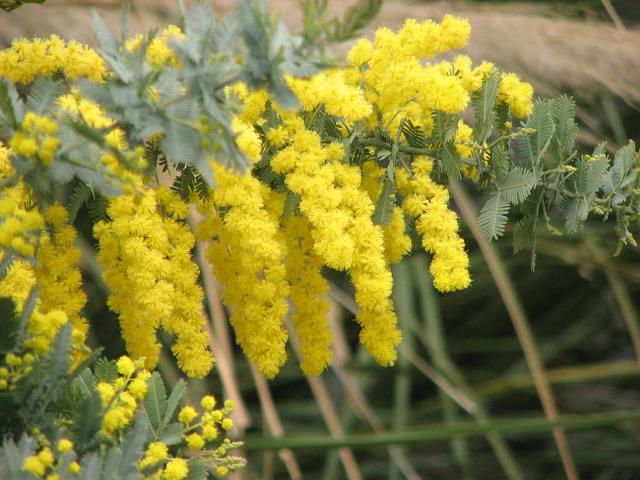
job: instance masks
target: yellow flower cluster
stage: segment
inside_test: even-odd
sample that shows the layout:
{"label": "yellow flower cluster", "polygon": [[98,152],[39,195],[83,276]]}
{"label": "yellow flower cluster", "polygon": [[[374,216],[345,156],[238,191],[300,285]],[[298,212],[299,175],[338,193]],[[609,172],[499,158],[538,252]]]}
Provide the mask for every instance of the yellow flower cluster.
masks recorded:
{"label": "yellow flower cluster", "polygon": [[[34,255],[39,234],[44,225],[44,220],[41,214],[35,209],[26,208],[28,195],[23,186],[19,185],[14,187],[6,188],[0,191],[0,248],[24,257],[30,257]],[[9,159],[10,151],[0,143],[0,180],[7,178],[14,172]],[[2,258],[2,252],[0,252],[0,258]]]}
{"label": "yellow flower cluster", "polygon": [[116,363],[119,375],[111,382],[100,382],[96,384],[96,389],[100,394],[103,408],[105,409],[101,431],[107,435],[111,435],[130,424],[135,414],[138,402],[144,398],[147,392],[147,383],[150,376],[150,372],[144,369],[141,361],[132,361],[129,357],[123,356]]}
{"label": "yellow flower cluster", "polygon": [[[0,194],[0,247],[6,251],[0,253],[0,258],[9,253],[29,257],[37,256],[38,268],[34,270],[31,264],[21,259],[14,260],[0,284],[0,296],[10,297],[15,302],[17,311],[21,312],[31,290],[37,282],[40,287],[40,301],[28,321],[27,332],[23,347],[27,352],[21,365],[25,368],[13,375],[14,379],[29,372],[33,352],[37,356],[47,353],[60,328],[71,319],[73,325],[72,342],[76,362],[80,357],[80,353],[85,350],[84,343],[87,327],[86,322],[79,314],[87,299],[81,288],[81,276],[77,266],[80,254],[75,245],[75,230],[67,221],[67,212],[61,205],[54,205],[46,211],[44,217],[35,208],[27,211],[26,206],[29,196],[25,186],[19,185],[4,189]],[[0,147],[0,180],[11,172],[7,149]],[[45,221],[49,223],[50,230],[44,231]],[[37,117],[31,121],[38,121]]]}
{"label": "yellow flower cluster", "polygon": [[86,302],[86,296],[82,289],[82,280],[78,264],[80,260],[80,251],[75,245],[76,231],[68,222],[68,214],[65,208],[58,203],[45,210],[45,218],[49,226],[49,235],[42,235],[38,251],[38,259],[39,265],[36,271],[36,279],[40,289],[40,311],[46,313],[56,310],[64,312],[78,333],[86,334],[88,329],[87,321],[81,316],[81,311]]}
{"label": "yellow flower cluster", "polygon": [[[169,45],[171,39],[181,40],[186,38],[180,28],[174,25],[170,25],[165,28],[161,34],[153,38],[147,47],[145,60],[152,66],[158,68],[168,63],[174,66],[179,66],[179,62],[172,51]],[[128,51],[132,52],[141,47],[144,39],[143,35],[139,34],[126,42],[125,47]]]}
{"label": "yellow flower cluster", "polygon": [[0,78],[7,78],[17,83],[29,83],[39,76],[51,76],[60,72],[68,78],[72,80],[84,77],[97,81],[102,80],[106,74],[105,63],[98,53],[86,45],[77,42],[73,40],[66,42],[54,34],[48,40],[36,38],[32,40],[21,38],[14,40],[11,44],[10,48],[0,51]]}
{"label": "yellow flower cluster", "polygon": [[[161,326],[168,332],[177,335],[172,350],[181,369],[192,377],[204,377],[213,367],[213,358],[208,349],[208,340],[203,328],[202,291],[197,281],[199,272],[195,263],[191,261],[191,250],[194,245],[194,238],[189,228],[184,222],[188,207],[174,194],[165,188],[156,190],[146,189],[143,195],[124,195],[111,199],[108,210],[111,222],[98,222],[93,229],[99,244],[98,260],[103,268],[103,276],[111,291],[108,301],[109,307],[119,314],[122,332],[129,352],[136,358],[144,358],[146,367],[153,368],[157,363],[161,347],[154,332]],[[158,206],[168,212],[164,216],[159,213]]]}
{"label": "yellow flower cluster", "polygon": [[44,227],[44,221],[38,210],[26,209],[24,203],[24,196],[21,188],[17,187],[0,192],[0,247],[24,257],[29,257],[34,255],[39,232]]}
{"label": "yellow flower cluster", "polygon": [[[246,173],[231,171],[212,161],[216,184],[209,200],[198,201],[205,219],[198,227],[198,237],[210,244],[206,255],[223,287],[222,298],[229,309],[238,344],[264,375],[274,377],[286,360],[286,319],[291,304],[292,322],[301,344],[303,371],[311,375],[320,374],[332,361],[332,337],[327,318],[327,282],[321,271],[326,267],[348,273],[354,286],[361,343],[381,365],[393,365],[401,336],[391,298],[393,280],[390,265],[400,261],[412,249],[405,216],[413,217],[424,248],[433,255],[430,267],[435,287],[443,293],[465,288],[470,284],[469,263],[455,213],[449,209],[449,191],[431,179],[432,160],[402,150],[386,156],[385,146],[365,147],[366,161],[355,157],[352,149],[375,137],[404,139],[397,131],[404,120],[430,134],[435,113],[461,114],[495,68],[487,61],[475,67],[467,55],[452,56],[450,61],[433,61],[434,56],[466,46],[471,31],[468,21],[445,15],[442,22],[407,20],[399,32],[379,28],[373,41],[361,40],[349,51],[347,65],[305,79],[286,77],[287,84],[300,100],[301,112],[283,111],[263,88],[253,92],[242,82],[227,87],[226,95],[239,108],[231,123],[237,146],[252,163]],[[156,366],[161,346],[155,334],[160,327],[177,337],[172,349],[183,372],[202,378],[214,365],[203,326],[203,294],[198,282],[198,268],[191,258],[195,240],[186,221],[188,206],[168,189],[144,187],[146,179],[122,166],[112,151],[104,151],[101,160],[127,193],[110,199],[108,213],[111,220],[96,223],[94,233],[99,242],[98,259],[111,292],[107,304],[118,314],[128,351],[149,368]],[[75,232],[60,205],[43,212],[50,227],[44,235],[45,220],[39,212],[25,208],[23,187],[17,186],[0,193],[0,248],[24,257],[37,255],[40,266],[35,270],[17,260],[0,283],[0,295],[13,282],[12,296],[23,301],[35,280],[42,288],[41,303],[29,323],[33,352],[42,354],[61,325],[71,320],[77,341],[87,328],[79,312],[86,301],[80,287]],[[0,54],[0,75],[27,84],[39,75],[62,73],[72,80],[82,75],[99,81],[107,75],[103,60],[87,47],[52,36],[49,40],[18,40]],[[13,153],[37,159],[49,166],[58,147],[57,124],[50,118],[28,113],[10,145]],[[58,108],[81,117],[94,128],[110,128],[105,140],[110,147],[123,151],[142,171],[144,147],[126,144],[124,136],[100,106],[72,91],[58,99]],[[130,53],[145,49],[145,61],[154,68],[181,66],[170,45],[186,36],[173,24],[147,44],[140,34],[124,44]],[[497,101],[508,106],[514,116],[528,116],[532,107],[533,89],[514,74],[502,74]],[[388,221],[376,224],[374,217],[388,161],[394,161],[398,198],[392,195]],[[128,423],[137,397],[132,391],[105,418],[104,430],[112,433]],[[461,157],[472,158],[482,146],[474,144],[472,128],[459,120],[454,144]],[[215,426],[202,424],[202,432],[191,432],[185,441],[195,451],[214,438]],[[181,478],[187,467],[178,457],[164,466],[165,478]],[[204,116],[197,124],[206,150],[213,144],[213,130]],[[167,459],[166,451],[156,444],[148,453],[149,462]],[[330,133],[313,131],[329,115],[338,129]],[[12,174],[6,151],[0,148],[0,175]],[[114,398],[113,385],[99,385],[104,400]],[[476,171],[465,166],[464,175],[475,179]],[[149,98],[158,98],[158,90],[148,90]],[[122,360],[122,371],[133,368]]]}
{"label": "yellow flower cluster", "polygon": [[11,138],[10,143],[11,150],[17,154],[23,155],[27,157],[32,157],[37,155],[44,165],[49,165],[51,162],[60,142],[55,136],[58,126],[55,120],[45,116],[41,117],[32,112],[28,112],[24,118],[20,130]]}
{"label": "yellow flower cluster", "polygon": [[325,297],[328,292],[328,283],[322,274],[323,261],[319,255],[314,252],[313,241],[310,234],[310,225],[305,217],[293,216],[288,219],[285,231],[287,250],[286,266],[287,270],[287,279],[290,284],[290,298],[294,308],[291,319],[299,339],[302,359],[301,368],[308,375],[318,375],[328,366],[332,363],[333,354],[332,349],[333,340],[327,317],[329,305]]}
{"label": "yellow flower cluster", "polygon": [[[183,440],[189,450],[194,451],[190,458],[196,460],[202,459],[215,468],[218,476],[223,476],[243,465],[242,460],[236,457],[227,456],[229,450],[235,446],[227,438],[213,451],[203,449],[218,438],[217,424],[222,430],[229,430],[233,427],[233,423],[229,416],[233,409],[233,402],[227,400],[221,409],[215,409],[216,401],[212,395],[207,395],[201,399],[201,405],[204,411],[197,422],[199,415],[193,407],[187,405],[179,412],[178,419],[185,427]],[[160,463],[165,463],[164,468],[158,469],[153,476],[148,478],[180,480],[186,478],[188,471],[188,460],[172,456],[167,445],[159,440],[149,444],[142,459],[137,466],[138,470],[143,471],[156,468]]]}
{"label": "yellow flower cluster", "polygon": [[468,269],[469,260],[464,248],[464,241],[458,234],[457,214],[448,208],[449,194],[448,190],[432,181],[429,175],[432,168],[432,161],[424,157],[420,157],[413,162],[413,176],[404,171],[400,171],[397,177],[399,190],[404,196],[403,207],[407,213],[416,219],[416,231],[421,234],[423,247],[434,256],[429,269],[433,277],[434,286],[440,291],[447,292],[463,289],[469,286],[471,280]]}
{"label": "yellow flower cluster", "polygon": [[60,439],[57,445],[57,459],[55,453],[49,446],[45,446],[39,450],[36,454],[26,457],[22,465],[22,470],[31,474],[39,478],[45,478],[45,474],[47,480],[58,480],[61,478],[69,478],[69,474],[76,475],[80,473],[81,467],[79,463],[75,461],[76,455],[73,449],[73,442],[67,439]]}
{"label": "yellow flower cluster", "polygon": [[366,99],[374,105],[376,113],[370,117],[369,126],[376,126],[378,121],[377,114],[381,114],[384,125],[390,124],[390,130],[395,134],[401,118],[406,118],[430,132],[432,124],[432,111],[458,113],[465,109],[469,101],[469,93],[478,89],[483,79],[491,70],[491,64],[484,64],[472,70],[468,57],[458,57],[453,63],[444,61],[436,64],[427,63],[423,65],[420,59],[429,58],[452,49],[458,49],[465,46],[470,33],[469,22],[446,15],[440,25],[429,20],[420,23],[410,18],[397,34],[386,28],[377,30],[374,42],[362,39],[353,47],[348,56],[349,63],[362,72],[353,79],[363,85]]}
{"label": "yellow flower cluster", "polygon": [[533,87],[528,83],[521,81],[517,75],[513,73],[507,73],[502,75],[498,91],[498,101],[507,104],[510,108],[512,113],[518,117],[527,117],[531,112],[533,108],[532,95],[533,97]]}
{"label": "yellow flower cluster", "polygon": [[361,89],[347,83],[346,72],[339,70],[332,70],[315,75],[309,79],[287,78],[287,82],[299,99],[304,110],[310,111],[323,104],[326,112],[337,117],[342,117],[349,123],[368,118],[373,112],[372,106],[367,102]]}
{"label": "yellow flower cluster", "polygon": [[342,163],[345,154],[341,145],[331,144],[326,147],[322,146],[319,135],[304,128],[300,121],[290,121],[290,144],[275,155],[270,162],[274,171],[285,175],[285,183],[289,189],[300,196],[299,209],[311,226],[310,230],[315,253],[321,257],[325,265],[335,269],[348,271],[355,288],[355,297],[360,309],[356,318],[361,327],[360,339],[372,356],[384,366],[395,363],[396,353],[395,348],[401,339],[391,301],[392,277],[384,254],[384,233],[382,227],[373,224],[374,205],[366,191],[361,188],[362,177],[360,168]]}
{"label": "yellow flower cluster", "polygon": [[[394,264],[400,262],[404,256],[410,252],[412,244],[411,239],[406,232],[406,227],[405,216],[402,208],[395,206],[393,210],[392,216],[387,226],[384,227],[384,250],[386,259],[389,264]],[[369,160],[363,163],[362,168],[362,187],[368,194],[374,204],[378,201],[383,189],[382,180],[384,173],[384,169],[376,165],[374,161]]]}
{"label": "yellow flower cluster", "polygon": [[287,334],[284,323],[288,308],[286,300],[288,291],[282,246],[275,237],[279,227],[276,220],[270,216],[264,207],[264,196],[269,195],[269,189],[252,176],[228,171],[219,166],[214,166],[217,184],[213,197],[213,203],[205,213],[208,219],[200,225],[198,235],[204,239],[211,240],[207,256],[224,288],[222,296],[231,313],[230,319],[235,329],[238,343],[246,354],[266,376],[273,377],[285,361]]}

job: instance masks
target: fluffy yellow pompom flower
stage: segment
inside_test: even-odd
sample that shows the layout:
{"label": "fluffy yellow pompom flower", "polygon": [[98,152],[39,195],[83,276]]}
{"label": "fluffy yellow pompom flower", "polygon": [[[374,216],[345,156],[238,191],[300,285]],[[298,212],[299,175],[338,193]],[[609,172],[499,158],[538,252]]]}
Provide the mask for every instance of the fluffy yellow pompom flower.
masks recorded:
{"label": "fluffy yellow pompom flower", "polygon": [[163,474],[163,478],[167,480],[181,480],[187,477],[188,471],[188,466],[186,460],[179,458],[173,458],[165,467]]}
{"label": "fluffy yellow pompom flower", "polygon": [[[211,210],[203,212],[207,219],[199,228],[199,235],[204,239],[212,239],[207,256],[224,288],[222,294],[223,301],[230,309],[230,319],[236,333],[239,345],[265,376],[273,378],[286,359],[286,349],[287,333],[283,326],[288,309],[286,299],[288,291],[285,275],[283,246],[277,237],[279,228],[277,221],[266,210],[263,194],[267,195],[270,190],[249,174],[237,174],[214,164],[214,171],[218,185],[213,195],[214,204],[207,207]],[[224,216],[219,216],[222,209]]]}
{"label": "fluffy yellow pompom flower", "polygon": [[182,408],[178,416],[178,420],[182,423],[186,425],[187,425],[193,420],[197,417],[197,413],[194,408],[190,406],[185,406],[187,407]]}
{"label": "fluffy yellow pompom flower", "polygon": [[41,478],[45,473],[46,467],[40,459],[36,456],[28,456],[25,460],[22,466],[22,469],[27,472],[29,472]]}
{"label": "fluffy yellow pompom flower", "polygon": [[163,460],[168,456],[168,446],[161,442],[157,441],[155,442],[151,442],[148,447],[143,458],[138,464],[137,468],[140,470],[144,469],[150,466],[154,465]]}
{"label": "fluffy yellow pompom flower", "polygon": [[44,313],[54,310],[63,311],[71,321],[74,328],[85,334],[88,329],[87,323],[81,312],[86,302],[86,295],[82,289],[82,278],[78,266],[80,259],[80,251],[75,244],[76,238],[76,232],[74,228],[69,222],[67,210],[61,204],[54,204],[45,210],[45,218],[50,227],[48,235],[44,235],[41,239],[38,254],[39,266],[36,270],[37,281],[41,288],[40,293],[40,310]]}
{"label": "fluffy yellow pompom flower", "polygon": [[203,397],[201,401],[201,405],[205,411],[210,411],[215,407],[216,403],[215,397],[211,395],[206,395],[208,396]]}
{"label": "fluffy yellow pompom flower", "polygon": [[329,288],[328,283],[322,275],[323,260],[313,251],[313,242],[309,233],[310,225],[305,218],[297,216],[291,216],[287,221],[285,233],[287,244],[287,278],[290,284],[290,295],[294,310],[291,318],[299,340],[302,358],[301,367],[306,375],[318,375],[333,361],[332,343],[333,339],[327,318],[329,304],[325,298]]}
{"label": "fluffy yellow pompom flower", "polygon": [[531,112],[533,108],[533,103],[532,99],[534,91],[532,86],[528,83],[521,81],[519,77],[513,73],[507,73],[502,76],[499,86],[498,93],[498,100],[508,105],[515,116],[520,117],[527,117]]}
{"label": "fluffy yellow pompom flower", "polygon": [[199,450],[203,448],[205,443],[204,439],[201,435],[196,433],[189,434],[186,438],[187,447],[192,450]]}
{"label": "fluffy yellow pompom flower", "polygon": [[116,363],[117,367],[118,373],[126,377],[130,377],[134,373],[135,369],[135,364],[130,358],[126,356],[121,356]]}
{"label": "fluffy yellow pompom flower", "polygon": [[297,79],[287,76],[287,82],[301,102],[304,110],[311,111],[322,103],[329,114],[339,118],[343,118],[349,123],[367,118],[372,112],[372,107],[365,99],[363,92],[358,88],[349,85],[345,80],[344,72],[339,70],[331,70],[315,75],[309,79]]}
{"label": "fluffy yellow pompom flower", "polygon": [[[212,369],[213,358],[208,349],[208,340],[203,329],[204,320],[202,308],[203,293],[198,283],[198,267],[191,259],[191,251],[195,240],[188,226],[183,221],[186,211],[184,204],[176,195],[166,189],[161,189],[156,192],[149,190],[141,197],[130,195],[118,197],[111,200],[108,211],[112,222],[98,222],[93,229],[100,246],[98,260],[104,268],[103,276],[112,290],[108,302],[110,307],[119,314],[122,331],[128,349],[135,359],[145,357],[145,365],[149,368],[154,367],[158,360],[160,345],[153,334],[160,326],[177,337],[172,349],[181,369],[190,376],[203,377]],[[157,209],[158,205],[163,205],[169,216],[161,216]]]}
{"label": "fluffy yellow pompom flower", "polygon": [[69,473],[73,474],[71,475],[75,475],[77,474],[81,471],[81,467],[79,463],[74,461],[69,465]]}
{"label": "fluffy yellow pompom flower", "polygon": [[469,286],[471,281],[468,268],[469,260],[464,248],[464,242],[458,235],[459,228],[456,214],[448,208],[449,194],[445,187],[438,185],[429,177],[432,167],[432,161],[421,156],[415,160],[413,166],[413,174],[410,178],[404,170],[398,173],[398,188],[405,197],[403,208],[412,216],[416,218],[416,231],[422,235],[422,243],[425,250],[433,254],[430,270],[435,288],[442,292],[448,292],[463,289]]}
{"label": "fluffy yellow pompom flower", "polygon": [[104,77],[106,72],[105,63],[98,53],[86,45],[77,42],[73,40],[66,42],[56,35],[52,35],[46,40],[36,38],[30,41],[23,38],[13,40],[10,47],[0,52],[0,77],[5,77],[17,83],[31,83],[37,76],[50,76],[60,72],[72,80],[84,77],[100,82]]}
{"label": "fluffy yellow pompom flower", "polygon": [[59,440],[57,446],[58,450],[62,453],[67,453],[73,450],[74,446],[73,442],[71,440],[63,438]]}
{"label": "fluffy yellow pompom flower", "polygon": [[[182,40],[187,38],[178,26],[170,25],[165,28],[161,34],[153,38],[149,44],[146,51],[146,62],[152,66],[157,68],[167,64],[174,66],[179,66],[178,60],[169,45],[170,39]],[[143,35],[137,35],[125,43],[125,48],[130,52],[138,49],[142,44],[144,38]]]}

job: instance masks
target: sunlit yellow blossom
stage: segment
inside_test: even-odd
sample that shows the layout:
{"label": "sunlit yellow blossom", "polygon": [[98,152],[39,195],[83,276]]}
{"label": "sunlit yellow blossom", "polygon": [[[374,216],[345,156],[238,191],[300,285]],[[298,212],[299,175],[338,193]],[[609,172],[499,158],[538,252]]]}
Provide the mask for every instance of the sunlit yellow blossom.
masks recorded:
{"label": "sunlit yellow blossom", "polygon": [[[203,329],[202,290],[198,283],[198,267],[191,259],[191,250],[195,241],[190,229],[183,221],[186,210],[174,193],[164,190],[157,195],[149,189],[144,196],[139,197],[132,195],[113,198],[109,206],[110,223],[100,222],[95,225],[94,231],[100,243],[98,259],[104,269],[103,275],[111,290],[108,302],[110,307],[120,315],[120,322],[127,348],[134,358],[145,358],[145,365],[150,369],[157,363],[160,346],[154,333],[160,326],[177,337],[172,349],[181,369],[191,376],[202,377],[212,369],[213,358],[208,349],[208,340]],[[159,203],[163,205],[169,216],[162,216],[157,209]]]}
{"label": "sunlit yellow blossom", "polygon": [[[212,239],[207,256],[224,288],[222,294],[224,302],[230,309],[230,320],[234,327],[239,345],[265,376],[273,378],[286,359],[285,345],[287,338],[284,322],[287,311],[286,299],[288,292],[283,261],[284,254],[281,243],[276,237],[278,230],[277,220],[271,217],[266,209],[263,194],[269,190],[251,175],[230,172],[218,166],[213,167],[218,186],[213,195],[214,205],[209,206],[210,210],[206,212],[207,220],[199,227],[202,239]],[[225,209],[224,219],[220,217],[217,209]]]}
{"label": "sunlit yellow blossom", "polygon": [[521,81],[517,75],[513,73],[507,73],[503,75],[499,85],[498,94],[498,100],[508,105],[515,116],[520,117],[527,117],[531,112],[533,108],[533,87],[528,83]]}
{"label": "sunlit yellow blossom", "polygon": [[67,453],[73,450],[74,446],[73,442],[70,440],[64,438],[59,440],[57,446],[58,450],[62,453]]}
{"label": "sunlit yellow blossom", "polygon": [[294,308],[292,319],[300,344],[302,359],[301,368],[308,375],[319,375],[332,361],[332,336],[329,326],[327,317],[329,305],[325,297],[328,292],[328,283],[322,275],[323,260],[313,251],[313,242],[309,233],[310,227],[306,219],[296,216],[291,216],[288,220],[285,234],[287,241],[287,278],[290,284],[290,296]]}
{"label": "sunlit yellow blossom", "polygon": [[164,470],[164,479],[169,480],[181,480],[187,477],[188,472],[188,468],[186,460],[179,458],[173,458],[166,466]]}
{"label": "sunlit yellow blossom", "polygon": [[54,204],[45,211],[45,218],[49,226],[48,233],[41,238],[38,254],[39,265],[36,271],[37,282],[40,286],[40,312],[47,313],[54,310],[59,310],[65,313],[75,329],[86,335],[88,328],[86,320],[80,313],[86,302],[86,296],[82,288],[82,278],[78,266],[80,259],[80,252],[75,244],[76,236],[75,228],[69,224],[67,211],[61,204]]}
{"label": "sunlit yellow blossom", "polygon": [[50,76],[60,72],[70,79],[73,80],[83,77],[98,81],[102,80],[106,73],[106,67],[104,62],[97,52],[85,45],[72,40],[67,42],[52,34],[47,40],[36,38],[30,41],[23,38],[13,40],[9,48],[0,51],[0,77],[5,77],[17,83],[29,83],[39,76]]}
{"label": "sunlit yellow blossom", "polygon": [[40,459],[36,456],[28,456],[25,460],[22,466],[23,470],[31,473],[37,476],[41,477],[45,474],[46,467]]}
{"label": "sunlit yellow blossom", "polygon": [[189,406],[183,407],[179,414],[178,419],[181,423],[188,424],[197,417],[197,413],[193,407]]}
{"label": "sunlit yellow blossom", "polygon": [[[165,64],[169,64],[175,66],[179,66],[179,61],[171,49],[170,44],[170,40],[182,40],[186,38],[180,28],[174,25],[170,25],[165,28],[161,34],[153,38],[149,44],[146,51],[146,62],[155,67],[160,67]],[[142,45],[143,35],[137,35],[125,43],[125,48],[131,52],[137,50]]]}
{"label": "sunlit yellow blossom", "polygon": [[448,208],[449,194],[445,187],[435,184],[429,176],[433,164],[429,159],[421,157],[414,161],[412,178],[406,172],[401,171],[398,176],[398,186],[405,198],[403,206],[410,215],[416,218],[416,230],[422,237],[422,243],[425,250],[433,254],[430,270],[435,288],[440,291],[445,292],[463,289],[470,285],[471,279],[469,273],[469,260],[464,247],[464,242],[457,233],[459,228],[456,214]]}
{"label": "sunlit yellow blossom", "polygon": [[372,107],[365,99],[361,89],[350,86],[345,82],[344,73],[339,70],[331,70],[316,75],[308,79],[296,79],[291,77],[287,78],[288,84],[301,101],[303,109],[309,111],[322,104],[328,113],[339,118],[343,118],[348,122],[364,119],[372,113]]}

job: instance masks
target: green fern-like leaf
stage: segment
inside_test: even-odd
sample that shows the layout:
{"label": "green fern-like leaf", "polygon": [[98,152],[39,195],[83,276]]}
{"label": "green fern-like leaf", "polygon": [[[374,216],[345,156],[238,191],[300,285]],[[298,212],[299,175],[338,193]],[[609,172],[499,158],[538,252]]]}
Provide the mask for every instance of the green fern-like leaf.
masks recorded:
{"label": "green fern-like leaf", "polygon": [[76,445],[79,452],[86,451],[95,445],[95,438],[101,428],[103,419],[102,408],[102,400],[99,392],[94,389],[90,394],[85,397],[76,407],[75,411],[72,417],[72,421],[70,430],[73,440]]}
{"label": "green fern-like leaf", "polygon": [[24,114],[24,103],[20,97],[14,85],[8,79],[0,79],[0,123],[14,129],[17,129],[22,121]]}
{"label": "green fern-like leaf", "polygon": [[504,199],[500,191],[492,191],[489,195],[479,213],[478,220],[478,224],[482,232],[488,239],[493,240],[497,239],[503,235],[506,225],[510,206],[508,201]]}
{"label": "green fern-like leaf", "polygon": [[408,144],[412,147],[419,148],[427,148],[428,144],[428,138],[420,126],[414,125],[411,121],[407,119],[402,124],[402,131]]}
{"label": "green fern-like leaf", "polygon": [[1,260],[0,261],[0,281],[4,280],[7,274],[15,259],[14,255],[10,254],[10,253],[5,251]]}
{"label": "green fern-like leaf", "polygon": [[66,208],[68,212],[70,224],[74,222],[80,209],[93,197],[93,192],[91,188],[83,182],[79,182],[74,188],[66,203]]}
{"label": "green fern-like leaf", "polygon": [[7,353],[14,349],[20,336],[20,329],[21,325],[20,318],[16,310],[16,303],[9,297],[0,297],[0,318],[2,318],[2,327],[3,331],[0,337],[0,353]]}
{"label": "green fern-like leaf", "polygon": [[108,53],[112,53],[116,52],[118,48],[118,44],[115,38],[105,23],[95,10],[92,13],[92,19],[91,23],[99,45],[100,45],[101,49]]}
{"label": "green fern-like leaf", "polygon": [[354,38],[379,12],[382,5],[382,0],[367,0],[355,5],[348,10],[342,19],[334,19],[328,26],[326,34],[328,39],[333,42],[343,42]]}
{"label": "green fern-like leaf", "polygon": [[184,395],[187,387],[186,383],[183,379],[179,379],[174,386],[167,400],[165,409],[162,421],[163,425],[167,425],[171,420],[178,406],[180,401]]}
{"label": "green fern-like leaf", "polygon": [[107,212],[107,200],[103,195],[97,194],[88,200],[87,205],[87,210],[91,219],[95,223],[102,221],[108,221],[109,219]]}
{"label": "green fern-like leaf", "polygon": [[462,162],[459,154],[453,142],[449,142],[441,149],[437,157],[440,169],[452,180],[459,180],[461,177],[461,172]]}
{"label": "green fern-like leaf", "polygon": [[478,92],[472,97],[472,102],[476,123],[474,127],[474,135],[479,144],[483,144],[489,137],[493,129],[495,116],[494,111],[500,78],[500,70],[494,69],[487,78]]}
{"label": "green fern-like leaf", "polygon": [[539,101],[535,103],[532,113],[526,123],[526,127],[533,129],[534,132],[518,140],[517,145],[517,151],[523,162],[530,167],[537,167],[548,148],[551,143],[555,129],[553,118],[551,114],[551,105],[550,101]]}
{"label": "green fern-like leaf", "polygon": [[114,361],[110,361],[104,358],[98,359],[94,368],[94,375],[97,382],[105,382],[110,383],[114,381],[117,376],[117,367]]}
{"label": "green fern-like leaf", "polygon": [[606,174],[604,181],[602,185],[602,189],[606,194],[611,196],[611,204],[615,205],[619,204],[627,197],[629,188],[634,184],[638,174],[638,169],[636,166],[636,144],[631,140],[627,145],[618,150],[615,154],[613,163],[610,169]]}
{"label": "green fern-like leaf", "polygon": [[501,193],[501,198],[513,205],[521,204],[527,198],[537,181],[536,175],[530,170],[520,167],[515,167],[509,171],[501,182],[496,184],[495,188]]}
{"label": "green fern-like leaf", "polygon": [[385,173],[383,183],[383,188],[377,203],[376,206],[373,218],[374,223],[378,225],[384,226],[388,225],[392,217],[395,204],[395,182]]}
{"label": "green fern-like leaf", "polygon": [[144,401],[145,411],[151,427],[154,431],[159,428],[164,417],[167,405],[167,396],[164,383],[158,372],[153,372],[148,381],[148,391]]}
{"label": "green fern-like leaf", "polygon": [[551,103],[551,111],[556,127],[556,132],[554,144],[557,153],[560,159],[570,156],[573,151],[578,131],[578,126],[575,120],[575,103],[573,99],[565,95],[563,95]]}
{"label": "green fern-like leaf", "polygon": [[584,197],[567,200],[564,210],[564,223],[566,232],[571,234],[576,232],[584,221],[586,220],[589,212],[589,205],[587,200]]}
{"label": "green fern-like leaf", "polygon": [[32,111],[39,115],[49,113],[52,109],[56,100],[61,94],[63,90],[61,82],[52,78],[44,77],[38,77],[33,83],[26,102],[27,110]]}
{"label": "green fern-like leaf", "polygon": [[578,161],[574,178],[575,194],[582,197],[588,197],[592,196],[600,189],[604,182],[608,166],[608,161],[604,158],[600,158],[593,160],[589,160],[584,158]]}
{"label": "green fern-like leaf", "polygon": [[537,216],[533,215],[526,215],[516,223],[513,229],[513,250],[515,254],[526,249],[532,248],[535,240],[537,221]]}

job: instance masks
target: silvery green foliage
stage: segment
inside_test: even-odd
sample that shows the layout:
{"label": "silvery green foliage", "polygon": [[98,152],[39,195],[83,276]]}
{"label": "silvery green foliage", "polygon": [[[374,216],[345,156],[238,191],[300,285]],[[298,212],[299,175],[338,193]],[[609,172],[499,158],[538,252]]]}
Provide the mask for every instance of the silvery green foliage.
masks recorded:
{"label": "silvery green foliage", "polygon": [[[99,45],[98,51],[106,63],[109,74],[102,84],[82,78],[77,84],[83,96],[98,103],[122,131],[131,150],[137,146],[149,147],[148,137],[161,132],[156,154],[147,156],[146,172],[151,173],[161,159],[211,185],[213,181],[208,161],[213,157],[233,168],[244,169],[249,163],[235,143],[235,135],[231,128],[231,117],[237,109],[234,98],[225,93],[225,87],[242,80],[254,88],[266,88],[283,107],[297,107],[297,100],[284,81],[283,74],[310,75],[317,71],[321,56],[304,45],[300,36],[291,36],[282,23],[267,13],[263,1],[243,0],[238,3],[235,13],[219,21],[205,3],[198,4],[184,13],[181,26],[186,36],[185,41],[172,38],[169,45],[179,62],[179,67],[168,64],[155,68],[144,61],[147,48],[155,35],[147,35],[139,48],[129,52],[125,47],[127,32],[126,9],[123,14],[122,38],[117,38],[94,12],[93,25]],[[135,161],[133,152],[124,152],[110,146],[104,139],[110,128],[99,129],[91,127],[84,120],[60,111],[54,100],[63,92],[63,83],[57,79],[40,79],[19,93],[15,85],[5,80],[0,83],[0,134],[7,139],[17,132],[27,110],[54,116],[59,120],[58,136],[61,142],[51,165],[46,167],[33,159],[12,155],[16,175],[8,183],[20,178],[33,187],[36,197],[45,200],[52,197],[53,183],[66,184],[75,178],[95,195],[117,193],[120,181],[100,160],[105,153],[112,153],[123,166],[134,171],[143,168]],[[152,101],[149,91],[158,92]]]}
{"label": "silvery green foliage", "polygon": [[[254,88],[265,87],[283,107],[297,107],[297,100],[284,81],[283,74],[309,75],[317,71],[317,59],[307,53],[301,55],[301,38],[289,35],[283,24],[268,15],[262,1],[238,1],[236,12],[222,21],[216,19],[208,6],[203,3],[195,6],[184,14],[182,27],[187,37],[185,41],[174,39],[169,43],[179,62],[179,67],[167,65],[159,69],[150,67],[143,60],[151,36],[147,37],[142,48],[129,52],[111,34],[98,16],[94,15],[94,25],[100,45],[99,51],[113,73],[103,85],[84,80],[80,85],[82,93],[103,106],[125,132],[128,142],[132,145],[139,145],[155,132],[163,132],[160,147],[173,164],[193,165],[208,182],[212,182],[208,161],[213,154],[221,161],[240,169],[247,167],[248,163],[236,146],[230,120],[234,107],[231,99],[223,92],[225,87],[241,79]],[[144,93],[153,87],[157,91],[158,97],[152,101]],[[209,128],[204,139],[200,127],[204,124]]]}
{"label": "silvery green foliage", "polygon": [[511,208],[519,205],[520,219],[513,228],[514,250],[533,249],[532,262],[535,258],[535,238],[538,227],[543,224],[552,234],[576,233],[591,214],[601,215],[605,221],[611,216],[615,216],[615,228],[619,241],[619,249],[623,244],[635,242],[628,228],[631,222],[639,213],[639,158],[635,143],[631,141],[615,153],[613,160],[607,153],[604,144],[597,147],[592,154],[581,154],[575,148],[578,127],[575,118],[575,104],[569,97],[563,96],[557,99],[538,101],[534,106],[531,116],[513,131],[505,132],[504,123],[497,128],[504,133],[494,140],[486,151],[489,161],[476,157],[476,164],[486,188],[486,197],[478,218],[479,225],[487,238],[496,239],[504,233]]}

